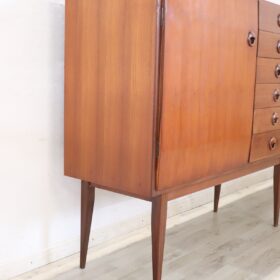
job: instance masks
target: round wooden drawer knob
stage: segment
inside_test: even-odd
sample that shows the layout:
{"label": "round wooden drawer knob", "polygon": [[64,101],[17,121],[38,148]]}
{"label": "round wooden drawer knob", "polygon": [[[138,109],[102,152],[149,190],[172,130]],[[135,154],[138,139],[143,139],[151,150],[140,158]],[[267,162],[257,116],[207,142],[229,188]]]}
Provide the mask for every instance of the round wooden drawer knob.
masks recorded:
{"label": "round wooden drawer knob", "polygon": [[280,90],[278,89],[276,89],[273,93],[273,101],[275,102],[279,102],[280,100]]}
{"label": "round wooden drawer knob", "polygon": [[251,48],[252,47],[255,45],[256,41],[256,36],[254,32],[249,32],[248,37],[248,44]]}
{"label": "round wooden drawer knob", "polygon": [[275,68],[275,74],[276,78],[279,78],[280,76],[280,64],[277,64]]}
{"label": "round wooden drawer knob", "polygon": [[276,138],[277,137],[272,137],[269,142],[269,146],[270,150],[275,150],[278,144],[278,142]]}
{"label": "round wooden drawer knob", "polygon": [[278,113],[274,112],[272,115],[272,125],[277,125],[275,124],[279,123],[279,117]]}
{"label": "round wooden drawer knob", "polygon": [[277,43],[277,52],[280,53],[280,39]]}

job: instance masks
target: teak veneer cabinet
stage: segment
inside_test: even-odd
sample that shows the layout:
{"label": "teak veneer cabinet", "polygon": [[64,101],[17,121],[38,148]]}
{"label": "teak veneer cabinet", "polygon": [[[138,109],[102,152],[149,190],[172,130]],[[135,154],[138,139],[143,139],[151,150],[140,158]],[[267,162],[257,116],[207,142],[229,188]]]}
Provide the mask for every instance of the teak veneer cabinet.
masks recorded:
{"label": "teak veneer cabinet", "polygon": [[65,174],[82,180],[81,235],[81,268],[85,266],[94,200],[95,187],[152,201],[153,280],[161,280],[168,201],[215,185],[214,210],[217,212],[221,183],[274,165],[274,225],[278,225],[279,205],[280,144],[280,6],[260,0],[66,0],[65,92]]}

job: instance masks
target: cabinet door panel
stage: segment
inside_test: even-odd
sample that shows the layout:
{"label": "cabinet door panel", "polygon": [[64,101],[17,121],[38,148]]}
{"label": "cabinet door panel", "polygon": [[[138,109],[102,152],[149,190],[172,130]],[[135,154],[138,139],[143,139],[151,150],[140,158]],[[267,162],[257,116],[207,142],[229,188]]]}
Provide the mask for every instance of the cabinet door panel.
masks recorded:
{"label": "cabinet door panel", "polygon": [[154,116],[155,72],[157,65],[156,52],[157,48],[158,20],[157,13],[159,0],[66,0],[66,7],[65,98],[65,174],[77,178],[82,179],[111,190],[147,198],[151,195],[152,187],[153,161],[152,157],[154,130],[153,126]]}
{"label": "cabinet door panel", "polygon": [[174,186],[182,185],[188,182],[217,175],[217,173],[236,168],[246,164],[249,158],[249,151],[252,132],[252,126],[257,46],[249,47],[247,40],[249,30],[257,34],[258,26],[258,0],[232,0],[228,1],[212,0],[166,0],[166,6],[163,73],[162,82],[162,106],[160,132],[160,146],[158,163],[157,186],[159,190]]}

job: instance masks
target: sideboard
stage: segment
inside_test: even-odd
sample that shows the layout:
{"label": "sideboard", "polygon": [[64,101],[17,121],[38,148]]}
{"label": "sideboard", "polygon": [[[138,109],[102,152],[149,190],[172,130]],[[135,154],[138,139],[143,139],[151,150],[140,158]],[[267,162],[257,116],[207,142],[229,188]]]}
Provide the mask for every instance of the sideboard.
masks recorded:
{"label": "sideboard", "polygon": [[274,225],[278,226],[280,200],[280,6],[263,0],[113,0],[66,0],[65,83],[65,175],[80,179],[82,183],[81,192],[81,268],[85,267],[96,187],[152,202],[152,232],[153,280],[161,280],[168,201],[215,185],[214,200],[214,211],[218,210],[221,183],[274,165]]}

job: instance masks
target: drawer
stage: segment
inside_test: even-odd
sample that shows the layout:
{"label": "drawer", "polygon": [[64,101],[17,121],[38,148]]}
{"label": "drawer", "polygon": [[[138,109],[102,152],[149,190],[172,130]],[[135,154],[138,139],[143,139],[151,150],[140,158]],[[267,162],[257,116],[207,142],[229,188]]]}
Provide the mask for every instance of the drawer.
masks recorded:
{"label": "drawer", "polygon": [[254,134],[256,133],[260,133],[275,130],[280,129],[280,106],[276,108],[256,109],[254,113],[254,129],[253,127]]}
{"label": "drawer", "polygon": [[259,57],[274,58],[280,58],[280,34],[272,33],[268,32],[260,31],[259,36],[259,46],[258,55]]}
{"label": "drawer", "polygon": [[253,135],[252,143],[251,148],[250,160],[251,162],[278,155],[280,154],[280,130],[276,131]]}
{"label": "drawer", "polygon": [[256,85],[255,102],[255,108],[260,108],[275,107],[279,106],[280,108],[280,85],[274,84],[258,84]]}
{"label": "drawer", "polygon": [[271,84],[280,83],[280,59],[279,59],[278,59],[258,58],[257,63],[257,83]]}
{"label": "drawer", "polygon": [[273,32],[278,33],[280,33],[280,7],[279,5],[268,2],[269,1],[260,0],[259,9],[259,26],[260,30]]}

